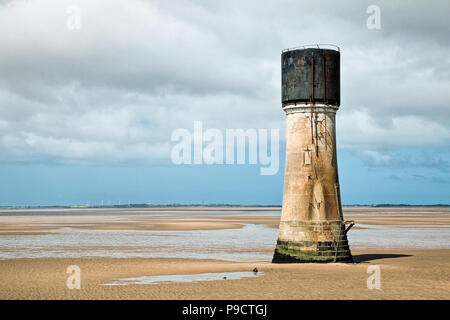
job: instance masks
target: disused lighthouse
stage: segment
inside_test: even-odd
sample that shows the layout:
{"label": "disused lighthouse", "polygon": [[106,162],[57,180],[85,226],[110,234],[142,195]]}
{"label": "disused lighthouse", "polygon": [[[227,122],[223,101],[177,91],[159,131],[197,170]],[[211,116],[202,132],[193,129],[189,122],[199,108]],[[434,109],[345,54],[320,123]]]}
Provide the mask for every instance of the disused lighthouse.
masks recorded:
{"label": "disused lighthouse", "polygon": [[336,149],[335,116],[340,104],[340,50],[324,48],[320,44],[313,48],[305,47],[284,50],[281,57],[282,69],[282,107],[286,114],[286,163],[282,211],[278,239],[273,258],[273,263],[288,262],[353,262],[346,234],[353,223],[348,226],[343,218],[339,186]]}

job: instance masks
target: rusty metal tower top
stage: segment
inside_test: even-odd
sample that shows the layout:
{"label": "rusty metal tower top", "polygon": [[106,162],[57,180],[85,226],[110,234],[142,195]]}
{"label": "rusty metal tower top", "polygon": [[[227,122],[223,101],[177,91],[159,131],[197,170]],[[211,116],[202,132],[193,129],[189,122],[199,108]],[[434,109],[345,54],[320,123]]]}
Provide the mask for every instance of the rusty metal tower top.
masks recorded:
{"label": "rusty metal tower top", "polygon": [[283,50],[281,55],[282,75],[282,101],[283,107],[288,104],[312,104],[319,103],[329,105],[340,106],[340,54],[339,47],[332,45],[308,45]]}

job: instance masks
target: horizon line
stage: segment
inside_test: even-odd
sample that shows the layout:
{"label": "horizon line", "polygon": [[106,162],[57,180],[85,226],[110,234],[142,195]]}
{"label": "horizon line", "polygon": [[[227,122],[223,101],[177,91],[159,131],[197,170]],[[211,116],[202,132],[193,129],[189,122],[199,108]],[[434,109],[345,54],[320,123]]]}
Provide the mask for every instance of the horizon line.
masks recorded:
{"label": "horizon line", "polygon": [[[70,208],[74,209],[105,208],[148,208],[193,207],[205,207],[218,208],[223,207],[250,208],[254,207],[261,208],[281,208],[282,204],[270,204],[266,205],[256,204],[233,204],[221,203],[199,204],[185,204],[181,203],[157,204],[134,203],[134,204],[91,205],[0,205],[0,209],[13,209],[56,208],[61,208],[65,209]],[[450,207],[450,204],[443,204],[439,203],[431,204],[416,204],[394,203],[379,203],[375,204],[343,204],[342,207]]]}

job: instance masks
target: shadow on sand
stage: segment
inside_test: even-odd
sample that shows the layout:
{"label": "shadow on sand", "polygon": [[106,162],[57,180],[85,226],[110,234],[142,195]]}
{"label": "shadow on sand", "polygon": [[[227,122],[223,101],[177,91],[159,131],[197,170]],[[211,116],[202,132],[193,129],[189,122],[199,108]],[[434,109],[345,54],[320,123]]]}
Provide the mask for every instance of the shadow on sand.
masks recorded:
{"label": "shadow on sand", "polygon": [[356,263],[358,263],[370,261],[380,259],[399,258],[406,257],[410,257],[413,255],[401,254],[362,254],[358,255],[353,255],[353,258]]}

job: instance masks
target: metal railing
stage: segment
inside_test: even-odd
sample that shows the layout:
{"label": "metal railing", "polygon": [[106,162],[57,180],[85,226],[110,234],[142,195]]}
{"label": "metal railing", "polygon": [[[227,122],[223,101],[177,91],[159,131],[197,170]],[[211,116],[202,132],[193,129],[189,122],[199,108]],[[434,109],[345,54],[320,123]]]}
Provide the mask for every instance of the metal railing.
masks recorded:
{"label": "metal railing", "polygon": [[331,49],[328,47],[332,47],[333,49],[337,49],[337,51],[340,51],[340,49],[338,46],[331,44],[312,44],[308,45],[303,45],[295,47],[289,48],[282,50],[282,53],[295,50],[302,49],[312,48],[325,49]]}

